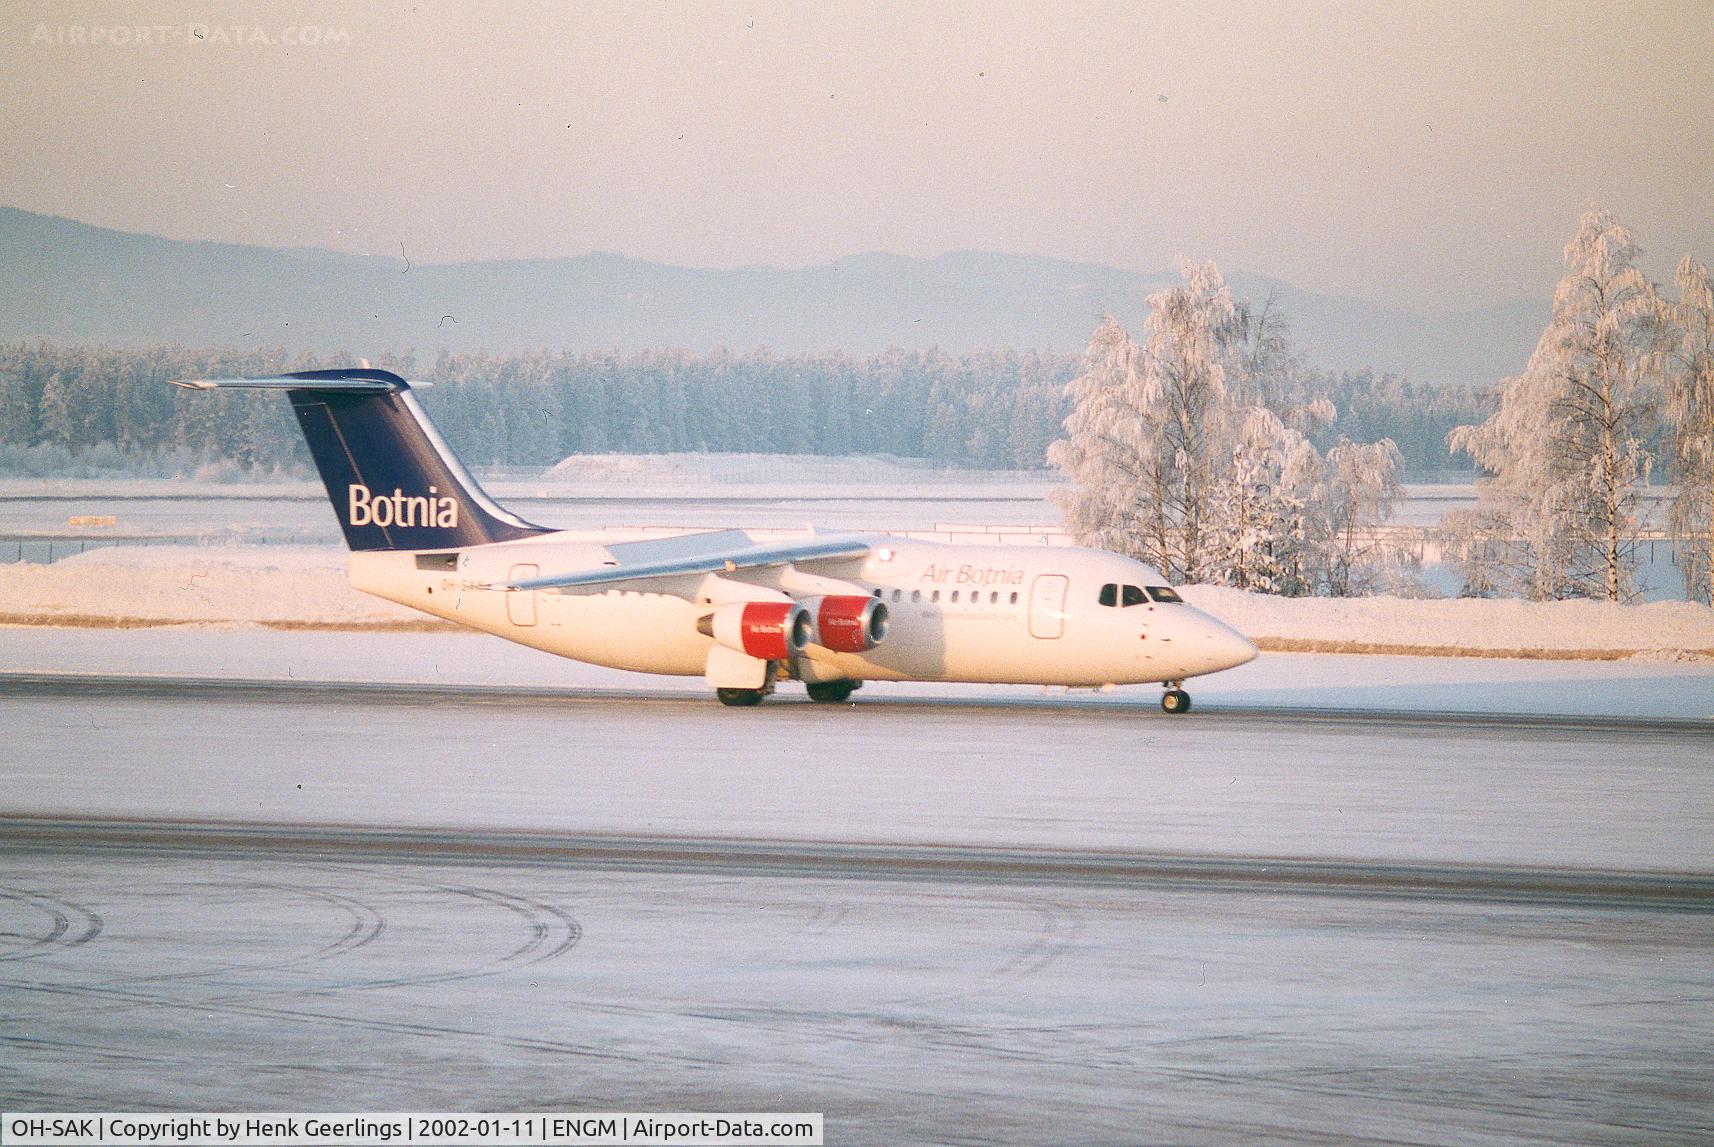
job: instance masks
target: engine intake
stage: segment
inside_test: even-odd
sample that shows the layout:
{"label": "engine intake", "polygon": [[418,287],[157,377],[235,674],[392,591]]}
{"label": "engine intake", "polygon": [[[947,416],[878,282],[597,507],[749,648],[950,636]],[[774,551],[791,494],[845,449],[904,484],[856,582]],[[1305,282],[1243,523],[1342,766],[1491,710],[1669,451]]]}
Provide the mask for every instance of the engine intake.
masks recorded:
{"label": "engine intake", "polygon": [[803,606],[793,602],[731,602],[698,619],[697,630],[720,644],[762,660],[779,661],[793,657],[809,643],[814,629],[812,616]]}
{"label": "engine intake", "polygon": [[872,596],[841,595],[821,597],[809,603],[814,610],[816,623],[816,643],[834,652],[849,653],[865,652],[879,644],[886,637],[889,621],[888,607],[880,600]]}

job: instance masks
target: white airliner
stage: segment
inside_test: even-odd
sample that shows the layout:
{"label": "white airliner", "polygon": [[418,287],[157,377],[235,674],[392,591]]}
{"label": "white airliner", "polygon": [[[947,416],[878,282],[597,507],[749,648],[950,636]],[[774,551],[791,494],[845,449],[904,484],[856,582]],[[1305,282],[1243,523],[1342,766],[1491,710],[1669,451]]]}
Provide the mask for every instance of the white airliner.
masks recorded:
{"label": "white airliner", "polygon": [[1162,682],[1167,713],[1190,709],[1182,680],[1246,663],[1257,656],[1256,646],[1217,619],[1183,602],[1156,570],[1125,557],[1091,549],[965,545],[815,531],[781,541],[731,529],[615,544],[580,541],[523,521],[490,500],[439,437],[404,379],[386,371],[365,368],[306,372],[266,378],[182,380],[191,389],[241,388],[286,390],[350,546],[349,577],[356,588],[420,611],[568,658],[632,671],[704,677],[726,705],[756,705],[782,680],[803,681],[812,700],[843,703],[865,680],[1016,683],[1075,686]]}

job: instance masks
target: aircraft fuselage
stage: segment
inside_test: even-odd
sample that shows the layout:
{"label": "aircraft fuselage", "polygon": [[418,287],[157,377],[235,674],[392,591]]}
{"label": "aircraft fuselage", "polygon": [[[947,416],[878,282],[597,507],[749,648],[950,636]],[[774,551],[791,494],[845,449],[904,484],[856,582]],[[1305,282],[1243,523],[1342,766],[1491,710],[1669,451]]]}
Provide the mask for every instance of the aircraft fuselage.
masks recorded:
{"label": "aircraft fuselage", "polygon": [[349,575],[358,589],[436,616],[568,658],[636,672],[694,676],[704,674],[714,640],[698,631],[697,622],[713,606],[771,591],[783,597],[808,590],[875,596],[889,608],[886,638],[866,653],[837,652],[812,643],[789,666],[790,675],[810,682],[846,679],[1049,684],[1073,686],[1175,681],[1231,667],[1255,657],[1255,647],[1224,623],[1185,603],[1150,600],[1123,602],[1137,594],[1108,593],[1114,604],[1102,604],[1102,587],[1165,587],[1159,574],[1139,562],[1106,552],[1066,547],[982,546],[877,537],[875,552],[834,577],[803,574],[789,566],[707,575],[692,594],[609,589],[603,592],[495,591],[495,582],[523,580],[541,573],[611,565],[608,549],[598,543],[563,540],[553,534],[448,553],[372,552],[351,554]]}

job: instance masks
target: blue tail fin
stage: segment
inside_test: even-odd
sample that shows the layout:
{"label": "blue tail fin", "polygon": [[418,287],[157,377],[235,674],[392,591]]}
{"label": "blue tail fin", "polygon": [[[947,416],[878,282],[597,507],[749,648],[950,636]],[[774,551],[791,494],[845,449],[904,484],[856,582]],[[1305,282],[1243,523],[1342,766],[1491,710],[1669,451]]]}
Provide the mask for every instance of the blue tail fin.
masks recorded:
{"label": "blue tail fin", "polygon": [[185,380],[175,384],[192,389],[240,388],[286,390],[351,551],[448,549],[518,539],[552,531],[523,521],[495,504],[465,470],[435,430],[404,379],[387,371],[364,368],[299,372],[269,378]]}

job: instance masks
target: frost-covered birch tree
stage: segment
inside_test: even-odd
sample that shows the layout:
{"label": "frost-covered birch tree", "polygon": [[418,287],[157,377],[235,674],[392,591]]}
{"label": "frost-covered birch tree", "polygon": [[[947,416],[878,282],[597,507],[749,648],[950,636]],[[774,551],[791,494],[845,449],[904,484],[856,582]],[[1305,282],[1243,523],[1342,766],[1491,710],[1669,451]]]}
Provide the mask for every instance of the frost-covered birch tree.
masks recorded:
{"label": "frost-covered birch tree", "polygon": [[1212,571],[1213,555],[1212,503],[1223,466],[1230,456],[1235,404],[1227,379],[1240,332],[1238,307],[1213,262],[1180,267],[1185,282],[1152,295],[1138,365],[1136,391],[1139,412],[1155,443],[1142,478],[1148,557],[1172,580],[1201,581]]}
{"label": "frost-covered birch tree", "polygon": [[1279,499],[1281,476],[1295,434],[1271,411],[1259,406],[1247,409],[1240,420],[1230,459],[1214,496],[1214,545],[1219,581],[1239,588],[1275,593],[1284,592],[1284,571],[1288,558],[1288,512]]}
{"label": "frost-covered birch tree", "polygon": [[1327,452],[1325,494],[1327,534],[1325,579],[1328,592],[1337,597],[1374,591],[1383,581],[1388,572],[1400,564],[1397,549],[1378,536],[1373,527],[1391,515],[1392,505],[1402,492],[1400,477],[1403,462],[1392,439],[1362,445],[1343,438]]}
{"label": "frost-covered birch tree", "polygon": [[1152,561],[1145,539],[1150,524],[1145,518],[1142,491],[1158,467],[1154,457],[1160,447],[1138,403],[1137,347],[1123,327],[1109,314],[1089,341],[1077,375],[1066,387],[1075,404],[1064,425],[1066,436],[1049,445],[1047,459],[1067,475],[1068,483],[1051,491],[1049,496],[1062,511],[1066,529],[1085,544]]}
{"label": "frost-covered birch tree", "polygon": [[1327,565],[1322,556],[1331,532],[1324,527],[1326,462],[1307,437],[1306,431],[1335,417],[1332,403],[1320,398],[1281,415],[1261,404],[1240,409],[1231,454],[1216,490],[1213,509],[1215,563],[1209,580],[1235,587],[1290,596],[1308,595],[1324,587],[1319,572]]}
{"label": "frost-covered birch tree", "polygon": [[1651,283],[1634,265],[1638,250],[1630,232],[1607,210],[1591,210],[1582,217],[1577,235],[1565,249],[1566,272],[1555,293],[1552,316],[1524,372],[1499,384],[1499,410],[1480,425],[1459,427],[1448,438],[1453,450],[1467,452],[1494,476],[1482,484],[1480,509],[1508,520],[1518,541],[1524,593],[1538,599],[1593,596],[1629,601],[1636,593],[1638,496],[1653,463],[1647,444],[1656,426],[1655,385],[1659,371],[1659,305]]}
{"label": "frost-covered birch tree", "polygon": [[1706,267],[1686,256],[1678,266],[1676,276],[1678,299],[1673,308],[1673,343],[1668,352],[1671,365],[1666,384],[1666,412],[1673,429],[1674,450],[1672,475],[1676,490],[1670,513],[1688,597],[1714,605],[1714,280]]}
{"label": "frost-covered birch tree", "polygon": [[1051,446],[1048,457],[1071,481],[1053,496],[1065,514],[1066,528],[1082,542],[1134,556],[1155,565],[1173,580],[1200,580],[1211,566],[1211,504],[1222,465],[1229,455],[1233,403],[1226,385],[1226,359],[1238,333],[1238,308],[1213,263],[1182,268],[1185,282],[1150,296],[1144,343],[1139,347],[1113,318],[1106,318],[1091,340],[1078,376],[1067,388],[1076,405],[1065,423],[1066,437]]}
{"label": "frost-covered birch tree", "polygon": [[1214,264],[1181,265],[1182,283],[1150,296],[1145,341],[1139,347],[1110,316],[1092,337],[1078,376],[1067,389],[1075,408],[1047,456],[1070,480],[1052,496],[1065,513],[1066,528],[1082,543],[1125,553],[1155,565],[1172,580],[1213,582],[1273,593],[1354,592],[1378,581],[1381,552],[1372,531],[1389,513],[1398,482],[1399,454],[1390,442],[1364,448],[1344,441],[1337,457],[1323,458],[1307,438],[1313,426],[1332,421],[1337,411],[1325,397],[1303,401],[1303,374],[1290,350],[1283,319],[1270,304],[1257,314],[1235,300]]}

